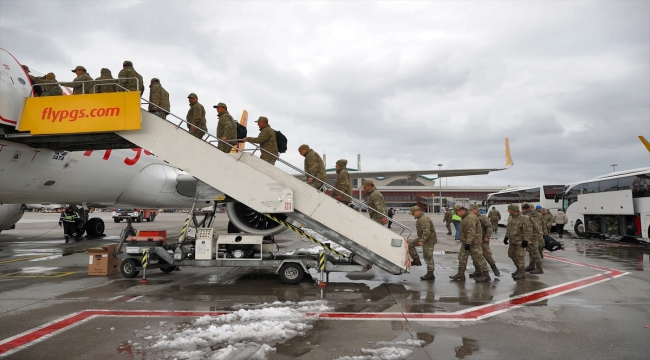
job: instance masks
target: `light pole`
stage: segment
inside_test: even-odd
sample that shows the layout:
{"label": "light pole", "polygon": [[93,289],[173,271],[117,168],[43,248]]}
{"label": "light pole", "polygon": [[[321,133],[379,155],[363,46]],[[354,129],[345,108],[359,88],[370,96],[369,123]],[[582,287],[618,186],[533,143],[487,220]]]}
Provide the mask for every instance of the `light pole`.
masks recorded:
{"label": "light pole", "polygon": [[[438,174],[439,185],[440,193],[440,197],[439,210],[441,214],[442,212],[442,188],[441,190],[442,185],[441,178],[440,174]],[[443,164],[436,164],[439,166],[439,170],[440,170]]]}
{"label": "light pole", "polygon": [[614,173],[615,171],[615,167],[619,164],[612,164],[609,166],[612,166],[613,170]]}

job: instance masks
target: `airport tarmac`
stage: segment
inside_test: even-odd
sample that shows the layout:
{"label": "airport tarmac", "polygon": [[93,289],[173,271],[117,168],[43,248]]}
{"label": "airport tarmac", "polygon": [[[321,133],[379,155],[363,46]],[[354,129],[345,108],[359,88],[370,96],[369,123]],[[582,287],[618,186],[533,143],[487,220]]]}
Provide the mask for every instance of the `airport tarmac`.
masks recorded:
{"label": "airport tarmac", "polygon": [[[15,229],[0,233],[0,357],[12,359],[466,359],[647,359],[650,349],[650,251],[646,246],[564,237],[565,250],[545,254],[543,275],[529,275],[525,281],[512,281],[510,274],[515,270],[502,241],[505,229],[501,227],[490,245],[502,275],[484,283],[450,281],[449,276],[456,273],[459,244],[446,231],[441,216],[432,215],[438,237],[435,256],[435,282],[419,281],[427,267],[413,267],[411,274],[392,275],[375,268],[365,273],[332,273],[325,288],[316,286],[317,271],[297,285],[285,285],[273,271],[248,268],[183,268],[168,274],[156,269],[147,272],[148,285],[140,284],[141,276],[127,280],[120,275],[88,276],[88,248],[117,242],[125,223],[114,224],[107,212],[92,214],[105,219],[107,237],[64,244],[57,214],[26,213]],[[170,240],[178,236],[186,214],[162,212],[153,223],[134,223],[137,229],[165,229]],[[276,236],[282,253],[315,247],[295,233],[288,231]],[[226,234],[227,216],[219,213],[214,224],[216,234]],[[414,220],[408,214],[398,214],[395,219],[413,228]]]}

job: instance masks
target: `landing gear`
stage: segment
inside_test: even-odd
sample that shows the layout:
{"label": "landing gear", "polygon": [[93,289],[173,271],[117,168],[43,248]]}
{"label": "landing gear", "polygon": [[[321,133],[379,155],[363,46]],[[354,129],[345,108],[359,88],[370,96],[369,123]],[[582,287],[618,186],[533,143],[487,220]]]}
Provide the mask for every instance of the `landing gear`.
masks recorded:
{"label": "landing gear", "polygon": [[105,226],[104,221],[100,218],[92,218],[90,219],[89,219],[85,226],[85,229],[88,237],[96,237],[103,236],[104,234]]}

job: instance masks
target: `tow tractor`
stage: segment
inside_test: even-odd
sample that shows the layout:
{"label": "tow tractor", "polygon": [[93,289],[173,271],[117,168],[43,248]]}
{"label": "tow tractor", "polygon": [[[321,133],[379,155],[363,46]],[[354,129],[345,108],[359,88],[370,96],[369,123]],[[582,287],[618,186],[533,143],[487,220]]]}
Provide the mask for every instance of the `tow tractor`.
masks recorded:
{"label": "tow tractor", "polygon": [[158,214],[158,209],[139,209],[117,209],[112,213],[112,217],[115,223],[119,223],[123,220],[131,220],[137,222],[141,222],[145,220],[151,222],[155,220],[155,218]]}

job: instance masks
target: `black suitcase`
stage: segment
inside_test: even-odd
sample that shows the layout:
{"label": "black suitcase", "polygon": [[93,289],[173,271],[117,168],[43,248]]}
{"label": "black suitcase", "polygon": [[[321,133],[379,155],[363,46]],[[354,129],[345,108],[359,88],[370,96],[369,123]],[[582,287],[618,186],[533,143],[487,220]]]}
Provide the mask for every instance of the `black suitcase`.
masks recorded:
{"label": "black suitcase", "polygon": [[545,247],[547,250],[552,252],[563,248],[562,244],[553,238],[547,235],[543,237],[545,242]]}

